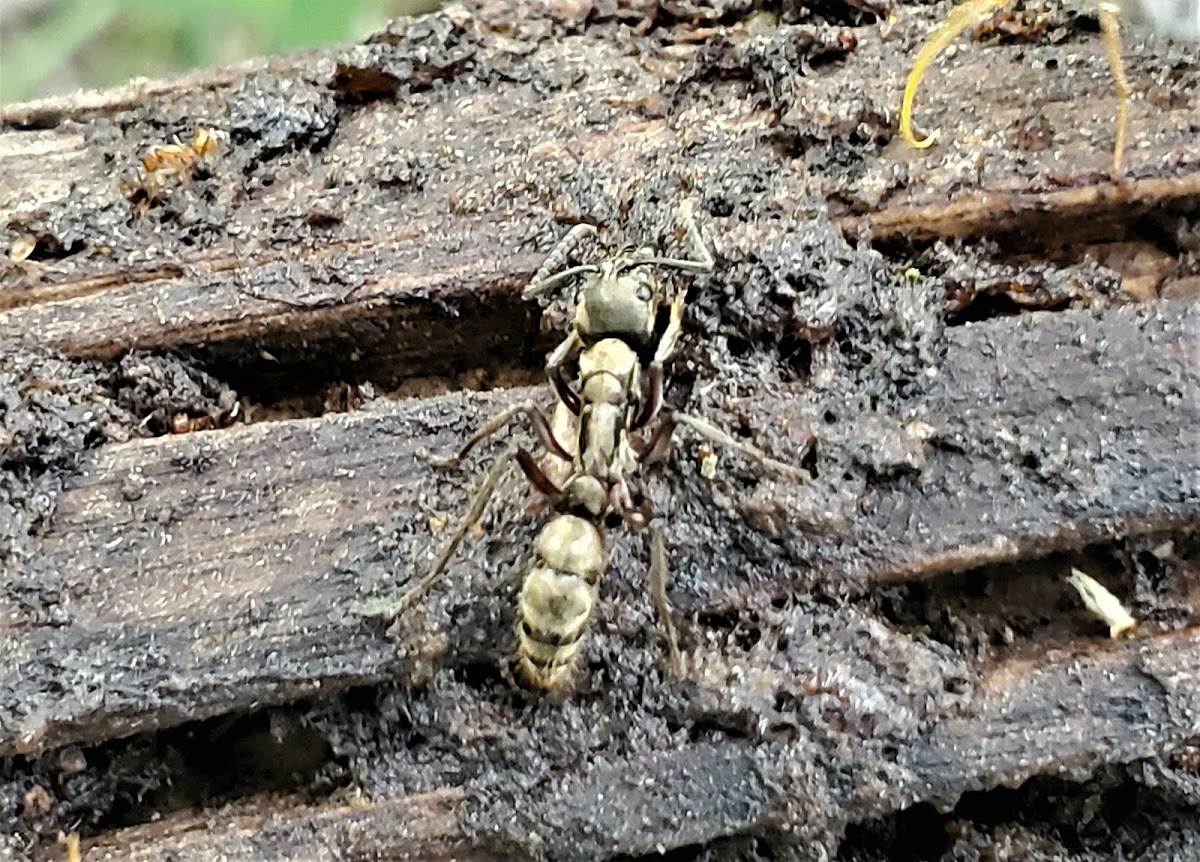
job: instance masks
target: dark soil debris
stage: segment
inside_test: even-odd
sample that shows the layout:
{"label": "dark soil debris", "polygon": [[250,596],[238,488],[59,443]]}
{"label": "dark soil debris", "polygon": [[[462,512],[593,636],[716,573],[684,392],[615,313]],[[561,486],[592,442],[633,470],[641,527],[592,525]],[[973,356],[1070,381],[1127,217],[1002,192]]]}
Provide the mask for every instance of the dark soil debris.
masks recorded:
{"label": "dark soil debris", "polygon": [[237,393],[202,370],[192,367],[178,357],[153,355],[135,352],[128,354],[120,361],[115,383],[117,402],[139,420],[139,425],[152,434],[183,433],[226,426],[236,419],[238,408]]}

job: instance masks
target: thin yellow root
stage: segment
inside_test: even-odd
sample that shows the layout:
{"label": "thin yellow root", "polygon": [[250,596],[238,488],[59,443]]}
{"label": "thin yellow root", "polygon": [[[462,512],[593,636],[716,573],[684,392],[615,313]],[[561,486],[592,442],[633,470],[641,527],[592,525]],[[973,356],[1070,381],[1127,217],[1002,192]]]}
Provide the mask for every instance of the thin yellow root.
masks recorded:
{"label": "thin yellow root", "polygon": [[918,138],[912,127],[912,108],[917,89],[928,67],[949,44],[968,28],[984,21],[998,9],[1008,4],[1009,0],[969,0],[953,9],[927,43],[923,46],[907,79],[901,111],[900,130],[906,141],[913,147],[923,149],[932,146],[939,133],[935,130],[923,138]]}
{"label": "thin yellow root", "polygon": [[1119,99],[1116,138],[1113,157],[1112,170],[1113,175],[1121,173],[1128,115],[1128,103],[1132,90],[1128,83],[1122,53],[1122,45],[1118,17],[1120,10],[1116,4],[1106,2],[1100,4],[1099,17],[1103,42]]}

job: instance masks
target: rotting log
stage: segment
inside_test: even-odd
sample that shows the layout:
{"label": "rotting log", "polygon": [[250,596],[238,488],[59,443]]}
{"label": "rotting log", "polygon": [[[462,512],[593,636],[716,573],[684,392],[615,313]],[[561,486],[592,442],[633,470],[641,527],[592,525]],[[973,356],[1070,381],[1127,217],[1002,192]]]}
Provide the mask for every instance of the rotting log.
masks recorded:
{"label": "rotting log", "polygon": [[[1001,848],[1019,828],[1047,859],[1120,843],[1128,858],[1168,858],[1200,835],[1200,643],[1197,235],[1196,55],[1149,44],[1131,64],[1136,85],[1171,67],[1153,102],[1134,102],[1128,174],[1106,176],[1115,99],[1105,79],[1038,68],[1067,50],[1104,69],[1099,41],[1082,20],[1058,21],[1060,44],[967,45],[924,108],[945,142],[930,152],[905,151],[891,121],[911,47],[934,20],[929,8],[898,6],[887,24],[859,3],[785,21],[731,5],[714,13],[487,4],[397,23],[362,46],[331,49],[158,84],[6,108],[0,133],[2,382],[0,591],[0,824],[23,854],[54,857],[57,831],[81,830],[91,859],[545,858],[810,856],[881,860],[921,831],[927,856]],[[519,288],[570,223],[596,223],[608,242],[675,242],[674,208],[694,198],[719,268],[691,285],[686,342],[672,369],[671,400],[786,456],[801,452],[812,482],[773,480],[725,453],[706,479],[696,442],[682,438],[647,488],[666,525],[686,667],[682,680],[667,675],[643,583],[646,556],[637,537],[619,536],[576,692],[540,699],[507,682],[514,596],[539,516],[514,478],[432,594],[392,627],[359,612],[425,566],[478,479],[482,458],[455,474],[431,469],[423,453],[447,450],[501,405],[538,392],[540,362],[564,316],[520,302]],[[222,134],[223,149],[190,177],[146,194],[138,156],[198,124]],[[1132,642],[1108,641],[1061,580],[1079,564],[1123,597],[1142,621]]]}
{"label": "rotting log", "polygon": [[[468,425],[537,390],[519,389],[494,397],[441,396],[314,419],[259,423],[223,432],[138,439],[98,449],[68,479],[30,575],[45,592],[63,596],[68,626],[34,626],[21,641],[23,658],[4,674],[2,753],[97,740],[310,696],[313,692],[381,682],[397,673],[394,646],[354,622],[350,610],[365,592],[361,565],[387,532],[410,533],[397,558],[419,562],[429,537],[426,519],[409,515],[431,499],[452,518],[476,481],[470,473],[451,497],[421,454],[452,449],[465,413]],[[1142,321],[1130,308],[1114,311],[1096,323],[1089,314],[1059,313],[1047,321],[1016,317],[962,330],[950,337],[944,376],[918,409],[945,442],[921,458],[919,491],[904,477],[855,498],[865,511],[820,523],[789,523],[789,514],[816,509],[808,491],[766,486],[742,507],[753,523],[778,533],[807,564],[802,575],[767,586],[768,592],[788,592],[797,580],[832,592],[851,579],[860,592],[898,581],[1069,551],[1127,536],[1185,531],[1198,518],[1194,481],[1200,456],[1153,384],[1170,384],[1200,315],[1190,306],[1182,316]],[[795,399],[748,400],[737,409],[800,427],[805,420]],[[1130,450],[1012,470],[1022,459],[1076,449],[1111,447],[1126,439]],[[997,440],[1021,416],[1045,417],[1023,452],[1020,441]],[[706,586],[745,593],[744,579],[707,562]],[[29,690],[52,690],[67,679],[104,679],[102,690],[70,686],[50,699],[30,699]],[[174,659],[150,674],[141,659],[149,640]],[[450,579],[471,584],[477,561],[462,559]],[[905,434],[886,427],[872,439],[879,451]],[[855,446],[872,434],[870,427],[847,431]],[[1048,379],[1050,359],[1064,370],[1060,379]],[[1057,349],[1075,333],[1084,344]],[[1089,478],[1085,470],[1104,471],[1104,482]],[[1102,344],[1110,359],[1083,345]],[[55,655],[53,669],[36,657]],[[235,646],[245,657],[228,661]]]}

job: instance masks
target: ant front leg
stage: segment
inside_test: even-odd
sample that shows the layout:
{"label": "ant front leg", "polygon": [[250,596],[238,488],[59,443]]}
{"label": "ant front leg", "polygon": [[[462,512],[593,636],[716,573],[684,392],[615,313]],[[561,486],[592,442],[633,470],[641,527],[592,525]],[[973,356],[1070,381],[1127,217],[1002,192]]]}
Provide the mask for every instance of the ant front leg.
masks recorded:
{"label": "ant front leg", "polygon": [[[676,351],[681,334],[687,288],[683,286],[672,301],[668,323],[658,343],[647,371],[647,380],[640,407],[632,422],[632,429],[643,428],[657,415],[662,406],[662,396],[664,381],[664,366]],[[652,258],[655,264],[682,269],[695,273],[711,272],[715,265],[714,258],[704,242],[694,216],[694,203],[688,200],[681,208],[681,216],[691,248],[692,259]]]}
{"label": "ant front leg", "polygon": [[666,362],[675,352],[681,334],[683,313],[687,290],[683,288],[671,303],[671,310],[668,324],[656,348],[655,353],[647,370],[646,383],[638,411],[632,421],[631,428],[635,430],[645,427],[659,412],[663,404],[664,366]]}
{"label": "ant front leg", "polygon": [[570,356],[583,347],[583,343],[576,326],[572,325],[567,337],[547,358],[546,373],[561,402],[575,415],[579,415],[582,408],[582,403],[579,395],[571,386],[563,371],[563,367]]}

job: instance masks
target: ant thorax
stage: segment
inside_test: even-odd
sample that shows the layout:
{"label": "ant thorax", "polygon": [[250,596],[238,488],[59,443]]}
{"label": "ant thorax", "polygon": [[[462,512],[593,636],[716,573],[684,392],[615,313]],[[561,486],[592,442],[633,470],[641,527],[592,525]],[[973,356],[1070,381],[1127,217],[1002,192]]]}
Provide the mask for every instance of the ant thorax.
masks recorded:
{"label": "ant thorax", "polygon": [[586,403],[623,403],[639,393],[641,364],[637,355],[627,343],[615,337],[601,340],[580,354],[578,362],[578,376],[582,385],[581,396]]}

